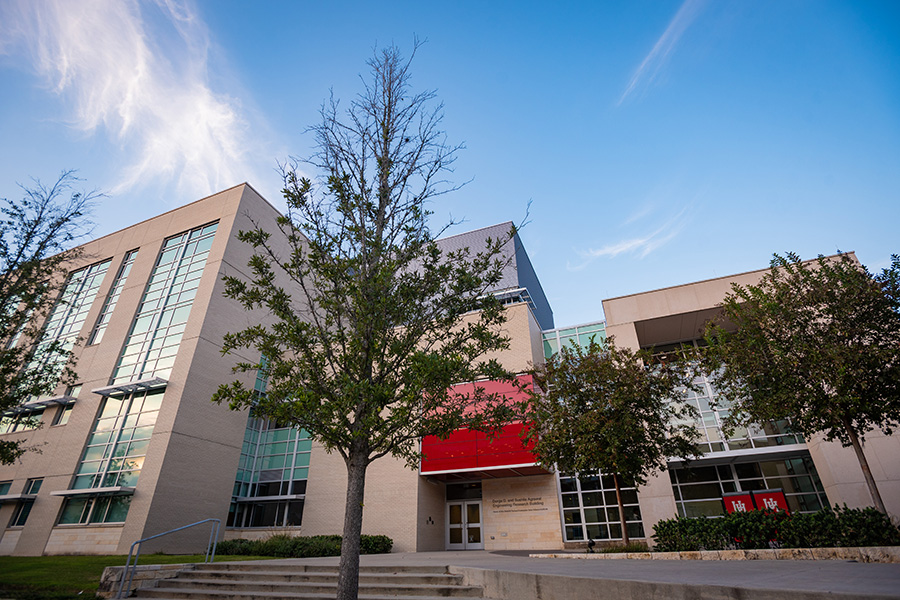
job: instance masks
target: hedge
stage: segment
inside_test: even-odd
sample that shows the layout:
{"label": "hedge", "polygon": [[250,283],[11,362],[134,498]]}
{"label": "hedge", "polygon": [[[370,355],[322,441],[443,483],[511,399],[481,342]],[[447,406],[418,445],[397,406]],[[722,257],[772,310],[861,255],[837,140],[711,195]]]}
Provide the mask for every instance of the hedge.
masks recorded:
{"label": "hedge", "polygon": [[[259,540],[237,539],[218,542],[216,553],[222,555],[241,555],[270,556],[292,558],[302,558],[332,556],[339,556],[341,551],[341,536],[337,535],[302,536],[292,536],[284,534],[276,534],[265,540]],[[390,553],[392,548],[392,539],[383,535],[361,535],[361,554],[369,554]]]}
{"label": "hedge", "polygon": [[900,545],[900,529],[884,514],[873,508],[852,509],[837,506],[812,513],[789,514],[783,511],[761,510],[734,513],[721,517],[677,518],[660,521],[654,527],[655,552],[739,549],[885,546]]}

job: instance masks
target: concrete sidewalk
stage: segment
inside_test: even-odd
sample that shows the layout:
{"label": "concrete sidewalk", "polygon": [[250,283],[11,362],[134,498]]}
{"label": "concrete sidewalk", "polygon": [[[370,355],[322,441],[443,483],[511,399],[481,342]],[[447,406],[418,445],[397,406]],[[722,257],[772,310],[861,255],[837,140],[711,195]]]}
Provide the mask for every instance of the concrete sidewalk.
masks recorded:
{"label": "concrete sidewalk", "polygon": [[[450,566],[452,572],[462,572],[476,583],[485,585],[485,596],[521,600],[566,600],[576,598],[608,598],[612,599],[661,598],[759,599],[778,598],[806,599],[826,596],[840,600],[900,598],[900,564],[879,564],[829,560],[771,560],[715,561],[678,560],[585,560],[529,558],[526,553],[470,551],[464,552],[402,553],[362,556],[360,564],[376,566]],[[286,559],[266,562],[289,564],[295,563],[337,564],[338,558]]]}

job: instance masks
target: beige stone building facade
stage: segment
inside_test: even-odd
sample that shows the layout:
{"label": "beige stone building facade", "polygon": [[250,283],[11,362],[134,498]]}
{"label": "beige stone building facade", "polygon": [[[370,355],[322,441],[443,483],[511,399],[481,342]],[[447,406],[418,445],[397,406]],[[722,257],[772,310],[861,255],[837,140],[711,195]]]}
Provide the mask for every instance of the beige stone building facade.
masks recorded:
{"label": "beige stone building facade", "polygon": [[[280,532],[309,535],[341,532],[347,474],[342,461],[299,431],[209,402],[219,384],[233,379],[231,368],[237,359],[255,361],[259,356],[221,356],[222,336],[262,319],[224,297],[222,276],[245,273],[250,249],[234,237],[253,223],[272,228],[280,213],[246,183],[85,244],[83,255],[73,267],[64,292],[68,301],[55,309],[44,335],[79,337],[76,386],[58,390],[54,397],[31,400],[1,420],[0,436],[35,448],[14,465],[0,466],[0,556],[71,553],[124,554],[135,540],[203,519],[222,519],[224,538],[261,538]],[[493,442],[463,429],[446,440],[423,439],[425,458],[417,470],[386,457],[368,469],[363,533],[390,535],[396,551],[551,549],[583,545],[587,539],[612,540],[622,537],[611,478],[604,473],[555,474],[540,468],[518,439],[518,423]],[[774,423],[729,440],[722,437],[708,399],[715,390],[705,381],[709,394],[694,398],[703,415],[708,456],[687,469],[676,463],[641,489],[624,491],[628,526],[633,538],[648,538],[658,519],[721,512],[721,494],[746,488],[781,486],[796,509],[809,510],[828,504],[866,505],[867,495],[852,452],[820,440],[801,440]],[[517,235],[507,247],[508,267],[496,291],[506,304],[509,347],[499,358],[509,369],[523,373],[569,342],[582,344],[614,334],[620,344],[636,348],[692,341],[732,282],[755,283],[762,271],[608,300],[603,303],[607,321],[554,329],[552,311]],[[890,510],[900,515],[900,440],[873,436],[865,448]],[[144,551],[196,552],[205,546],[209,529],[197,529],[155,543]],[[485,238],[509,231],[508,223],[442,239],[445,250],[482,244]],[[40,429],[28,428],[23,415],[41,421]]]}

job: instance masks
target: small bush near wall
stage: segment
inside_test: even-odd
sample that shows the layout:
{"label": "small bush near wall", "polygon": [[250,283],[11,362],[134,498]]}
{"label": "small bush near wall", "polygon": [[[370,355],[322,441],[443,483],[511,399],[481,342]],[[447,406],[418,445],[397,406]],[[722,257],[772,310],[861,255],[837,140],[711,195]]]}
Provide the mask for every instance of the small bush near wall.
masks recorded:
{"label": "small bush near wall", "polygon": [[[242,539],[226,540],[218,543],[217,554],[230,555],[247,555],[301,558],[332,556],[339,556],[341,549],[341,536],[337,535],[303,536],[293,536],[282,534],[277,534],[265,540],[252,540]],[[362,535],[361,540],[361,553],[368,554],[389,553],[393,547],[391,538],[381,535]]]}
{"label": "small bush near wall", "polygon": [[900,529],[885,515],[872,508],[856,509],[835,507],[813,513],[789,514],[783,511],[762,510],[733,513],[720,518],[675,518],[658,522],[654,528],[655,551],[682,551],[771,548],[851,547],[900,545]]}

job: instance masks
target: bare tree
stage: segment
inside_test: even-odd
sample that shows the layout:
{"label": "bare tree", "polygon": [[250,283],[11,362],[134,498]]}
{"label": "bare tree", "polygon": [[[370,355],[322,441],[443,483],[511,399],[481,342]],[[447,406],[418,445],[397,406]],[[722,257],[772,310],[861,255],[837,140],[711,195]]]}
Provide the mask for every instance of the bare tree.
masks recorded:
{"label": "bare tree", "polygon": [[[42,340],[41,325],[57,301],[58,294],[65,280],[67,266],[78,252],[70,246],[87,232],[89,224],[85,216],[98,193],[94,192],[85,193],[72,189],[78,180],[73,171],[64,171],[54,184],[48,187],[35,179],[33,187],[22,186],[23,196],[20,201],[0,200],[0,412],[14,409],[32,397],[52,393],[61,380],[74,376],[71,351],[58,340]],[[20,442],[4,440],[0,442],[0,464],[9,464],[25,451]]]}

